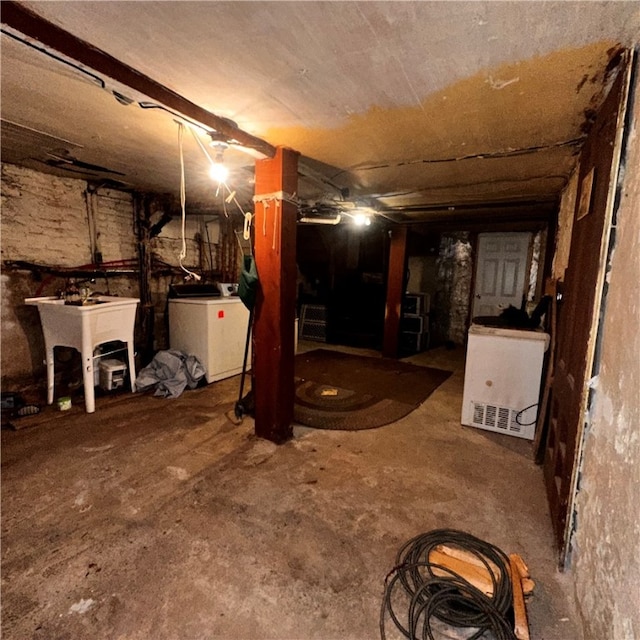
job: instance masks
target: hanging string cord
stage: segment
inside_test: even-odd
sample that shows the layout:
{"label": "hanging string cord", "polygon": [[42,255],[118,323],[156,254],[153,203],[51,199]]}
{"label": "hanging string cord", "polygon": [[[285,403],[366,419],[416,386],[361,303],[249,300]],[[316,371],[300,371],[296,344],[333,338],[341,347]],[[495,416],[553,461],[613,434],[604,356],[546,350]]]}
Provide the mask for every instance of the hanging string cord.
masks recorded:
{"label": "hanging string cord", "polygon": [[[192,135],[205,156],[209,162],[211,167],[215,166],[215,161],[211,157],[207,150],[197,135],[193,128],[190,128]],[[219,194],[221,185],[227,186],[224,182],[219,182],[216,191],[216,198]],[[225,208],[225,214],[227,218],[228,215]]]}
{"label": "hanging string cord", "polygon": [[253,254],[252,250],[251,245],[247,246],[243,245],[241,240],[240,237],[240,232],[236,230],[234,230],[234,234],[236,238],[241,251],[241,255],[245,257],[245,251],[245,250],[249,250],[247,255],[252,256]]}
{"label": "hanging string cord", "polygon": [[296,193],[291,194],[283,191],[271,192],[273,193],[256,195],[252,198],[255,203],[260,202],[283,201],[294,205],[299,208],[302,204]]}
{"label": "hanging string cord", "polygon": [[225,199],[226,203],[234,202],[239,210],[243,216],[252,215],[245,212],[236,197],[236,191],[232,191],[226,183],[223,183],[224,187],[227,191],[228,195]]}
{"label": "hanging string cord", "polygon": [[279,214],[279,210],[284,202],[294,205],[299,211],[301,203],[297,197],[296,193],[290,194],[283,191],[273,192],[274,193],[255,195],[253,198],[254,203],[261,203],[263,206],[263,236],[266,236],[266,219],[270,204],[274,203],[275,210],[274,214],[272,248],[274,251],[278,245],[277,236]]}
{"label": "hanging string cord", "polygon": [[223,197],[222,203],[223,211],[225,218],[229,219],[229,213],[228,213],[226,204],[227,204],[225,199]]}
{"label": "hanging string cord", "polygon": [[245,212],[236,197],[236,191],[232,191],[225,182],[224,186],[230,194],[224,199],[224,202],[229,203],[233,201],[239,210],[242,214],[244,219],[243,230],[243,238],[246,240],[250,240],[251,226],[252,220],[255,215],[250,212]]}
{"label": "hanging string cord", "polygon": [[[244,226],[244,238],[245,240],[249,239],[251,221],[253,216],[250,212],[245,212],[236,197],[236,192],[231,190],[225,181],[219,183],[218,192],[221,186],[223,190],[223,212],[228,219],[226,204],[232,203],[233,201],[243,216],[245,221]],[[215,163],[211,156],[194,130],[190,128],[192,134],[203,153],[209,162],[211,166],[215,166]],[[226,198],[224,194],[226,189],[228,195]]]}
{"label": "hanging string cord", "polygon": [[199,275],[189,270],[183,265],[183,261],[186,257],[187,252],[186,245],[186,196],[185,173],[183,148],[184,126],[182,123],[178,123],[178,133],[180,164],[180,193],[181,215],[181,250],[179,254],[179,267],[190,277],[198,281],[202,278]]}
{"label": "hanging string cord", "polygon": [[192,127],[189,128],[193,136],[203,153],[208,160],[211,166],[214,166],[215,164],[214,160],[213,160],[205,147],[202,143],[198,136],[196,134]]}
{"label": "hanging string cord", "polygon": [[[386,639],[385,627],[387,614],[402,635],[411,640],[427,639],[432,640],[443,636],[433,630],[441,631],[443,625],[452,629],[465,629],[472,634],[465,636],[467,640],[479,640],[489,631],[496,640],[516,640],[510,617],[512,604],[512,585],[509,570],[509,560],[505,553],[498,548],[469,534],[460,531],[443,529],[420,535],[407,542],[397,554],[396,565],[385,579],[385,588],[380,615],[380,632],[382,640]],[[440,545],[457,548],[475,556],[491,577],[493,595],[488,596],[450,568],[430,561],[430,552]],[[399,603],[404,599],[410,601],[406,617],[397,614]],[[432,627],[435,618],[437,624]]]}

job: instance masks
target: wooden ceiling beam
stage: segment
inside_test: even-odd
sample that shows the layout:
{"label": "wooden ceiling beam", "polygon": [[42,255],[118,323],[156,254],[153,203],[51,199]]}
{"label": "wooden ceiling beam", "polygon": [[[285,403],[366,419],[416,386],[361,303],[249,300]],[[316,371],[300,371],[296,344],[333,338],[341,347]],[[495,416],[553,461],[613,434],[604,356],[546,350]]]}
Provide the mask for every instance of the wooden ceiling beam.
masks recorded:
{"label": "wooden ceiling beam", "polygon": [[2,23],[72,59],[98,73],[103,75],[148,97],[164,107],[181,115],[191,121],[218,132],[246,147],[257,150],[268,157],[274,157],[276,150],[275,146],[240,129],[228,119],[215,115],[170,89],[87,42],[44,19],[17,2],[7,0],[2,2],[1,19]]}
{"label": "wooden ceiling beam", "polygon": [[547,220],[513,220],[491,221],[487,220],[483,221],[474,220],[458,221],[453,222],[439,221],[417,225],[406,225],[412,234],[425,235],[436,233],[448,233],[458,231],[463,231],[480,233],[493,232],[528,231],[535,232],[553,225],[555,219],[551,218]]}
{"label": "wooden ceiling beam", "polygon": [[554,201],[534,203],[504,203],[480,205],[468,205],[408,208],[384,211],[386,218],[400,225],[416,226],[435,223],[443,225],[452,224],[487,224],[524,221],[533,222],[545,222],[557,212],[558,204]]}

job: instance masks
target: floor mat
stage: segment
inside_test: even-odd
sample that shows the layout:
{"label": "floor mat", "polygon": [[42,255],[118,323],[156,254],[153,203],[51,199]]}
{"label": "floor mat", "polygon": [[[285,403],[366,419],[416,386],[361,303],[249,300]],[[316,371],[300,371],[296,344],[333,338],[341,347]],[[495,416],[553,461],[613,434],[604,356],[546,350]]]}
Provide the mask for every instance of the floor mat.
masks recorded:
{"label": "floor mat", "polygon": [[295,369],[296,380],[295,391],[294,420],[298,423],[317,428],[355,430],[375,428],[396,421],[409,413],[418,406],[445,380],[452,374],[448,371],[419,366],[392,359],[358,356],[325,349],[319,349],[296,356]]}

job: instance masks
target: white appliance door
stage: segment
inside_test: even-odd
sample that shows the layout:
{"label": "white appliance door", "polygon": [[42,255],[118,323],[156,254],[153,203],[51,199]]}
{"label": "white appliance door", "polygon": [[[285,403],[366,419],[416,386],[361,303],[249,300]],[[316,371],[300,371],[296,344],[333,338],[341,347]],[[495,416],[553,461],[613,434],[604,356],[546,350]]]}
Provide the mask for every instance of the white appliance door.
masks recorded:
{"label": "white appliance door", "polygon": [[[194,355],[200,360],[206,370],[206,378],[209,383],[238,374],[242,368],[249,317],[249,312],[240,299],[227,297],[211,299],[181,299],[171,300],[169,306],[170,343],[172,348]],[[249,350],[247,365],[249,369],[251,363]]]}
{"label": "white appliance door", "polygon": [[523,438],[530,439],[534,437],[544,355],[550,338],[547,334],[540,332],[494,328],[472,325],[469,332],[463,396],[462,424]]}
{"label": "white appliance door", "polygon": [[[232,376],[241,373],[249,318],[249,312],[240,299],[236,298],[219,301],[211,304],[211,313],[209,319],[208,346],[208,358],[209,366],[208,375],[212,381]],[[250,368],[251,363],[249,351],[247,367]]]}

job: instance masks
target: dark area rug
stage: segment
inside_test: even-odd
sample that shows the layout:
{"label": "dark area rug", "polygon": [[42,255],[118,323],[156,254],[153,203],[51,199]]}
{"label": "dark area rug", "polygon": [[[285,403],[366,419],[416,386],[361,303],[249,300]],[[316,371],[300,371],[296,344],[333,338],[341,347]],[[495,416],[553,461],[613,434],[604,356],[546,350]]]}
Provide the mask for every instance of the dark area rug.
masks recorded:
{"label": "dark area rug", "polygon": [[295,361],[295,394],[294,421],[307,426],[326,429],[358,430],[379,427],[400,419],[418,406],[443,382],[450,376],[451,372],[402,362],[393,359],[358,356],[325,349],[319,349],[297,355]]}

